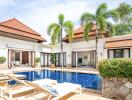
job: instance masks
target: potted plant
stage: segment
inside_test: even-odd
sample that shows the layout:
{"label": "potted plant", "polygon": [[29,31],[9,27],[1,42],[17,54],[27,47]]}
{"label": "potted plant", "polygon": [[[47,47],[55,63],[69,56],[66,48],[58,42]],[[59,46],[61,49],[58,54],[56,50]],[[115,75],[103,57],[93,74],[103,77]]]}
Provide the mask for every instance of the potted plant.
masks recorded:
{"label": "potted plant", "polygon": [[36,59],[35,57],[36,66],[39,67],[40,67],[40,58],[38,56]]}
{"label": "potted plant", "polygon": [[4,63],[6,62],[6,58],[4,56],[0,56],[0,68],[5,68],[5,64]]}
{"label": "potted plant", "polygon": [[57,62],[55,53],[52,53],[51,56],[51,60],[50,58],[51,63],[51,67],[54,68],[55,68],[55,63]]}

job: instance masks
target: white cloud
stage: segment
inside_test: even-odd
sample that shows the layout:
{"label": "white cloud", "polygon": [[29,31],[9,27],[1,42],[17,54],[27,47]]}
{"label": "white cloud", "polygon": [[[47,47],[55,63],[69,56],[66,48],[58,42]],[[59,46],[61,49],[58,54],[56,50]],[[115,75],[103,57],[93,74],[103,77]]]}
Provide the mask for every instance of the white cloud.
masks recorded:
{"label": "white cloud", "polygon": [[[87,11],[88,12],[94,13],[99,4],[105,2],[107,3],[109,8],[112,8],[117,7],[118,4],[125,1],[125,2],[130,0],[119,0],[115,2],[112,2],[112,0],[75,0],[0,0],[0,6],[3,6],[1,7],[0,8],[0,13],[4,13],[3,17],[5,18],[14,17],[14,16],[27,25],[43,35],[45,39],[50,40],[48,36],[47,35],[46,30],[49,24],[55,22],[57,22],[58,15],[59,13],[63,13],[65,16],[65,20],[71,20],[75,23],[79,23],[79,18],[82,13]],[[5,10],[3,10],[4,8],[5,6]],[[1,19],[3,19],[2,17]],[[77,26],[76,24],[75,26]]]}
{"label": "white cloud", "polygon": [[24,14],[25,15],[21,17],[25,23],[29,23],[27,24],[32,27],[34,29],[35,29],[42,34],[43,34],[44,37],[45,35],[47,40],[47,37],[49,41],[49,38],[46,33],[46,30],[49,24],[55,22],[57,22],[58,18],[58,14],[63,13],[65,16],[65,20],[72,20],[74,22],[79,21],[79,18],[82,13],[82,12],[87,11],[88,7],[87,7],[85,2],[77,1],[71,1],[65,4],[59,3],[57,3],[51,6],[46,6],[46,8],[44,7],[38,7],[34,9],[28,13]]}

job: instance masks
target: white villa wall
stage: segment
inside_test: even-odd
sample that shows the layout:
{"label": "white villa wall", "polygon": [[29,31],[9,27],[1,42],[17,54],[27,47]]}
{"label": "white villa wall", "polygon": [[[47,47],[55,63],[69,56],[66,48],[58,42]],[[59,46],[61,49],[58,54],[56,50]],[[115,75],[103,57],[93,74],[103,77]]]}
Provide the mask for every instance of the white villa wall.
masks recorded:
{"label": "white villa wall", "polygon": [[40,57],[40,52],[45,52],[43,51],[47,52],[47,51],[51,52],[51,49],[49,48],[44,48],[44,44],[36,43],[28,41],[20,40],[7,37],[1,36],[0,37],[0,56],[5,56],[7,60],[6,63],[7,65],[8,57],[8,49],[22,50],[31,51],[35,51],[36,53],[35,57],[36,55],[36,57]]}
{"label": "white villa wall", "polygon": [[[96,41],[94,40],[90,40],[88,41],[84,41],[72,43],[63,43],[63,52],[66,52],[66,64],[68,65],[72,63],[71,60],[72,62],[71,58],[72,60],[72,51],[85,51],[96,50],[96,43],[95,45]],[[107,38],[102,38],[104,39],[99,39],[98,42],[98,58],[99,60],[105,58],[107,58],[107,50],[104,49],[105,43],[105,42]],[[54,53],[62,51],[60,49],[60,45],[56,46],[58,47],[53,48],[53,50],[52,50]]]}

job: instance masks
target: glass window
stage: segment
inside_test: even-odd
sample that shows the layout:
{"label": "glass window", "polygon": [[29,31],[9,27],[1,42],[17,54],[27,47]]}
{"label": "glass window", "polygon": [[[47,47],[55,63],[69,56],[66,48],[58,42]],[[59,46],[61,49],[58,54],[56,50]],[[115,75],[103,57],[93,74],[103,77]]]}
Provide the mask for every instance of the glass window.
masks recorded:
{"label": "glass window", "polygon": [[114,58],[123,58],[123,49],[116,49],[118,50],[114,50]]}
{"label": "glass window", "polygon": [[129,49],[124,49],[124,58],[129,58],[130,54],[129,51],[130,53]]}
{"label": "glass window", "polygon": [[20,61],[20,52],[15,52],[15,61]]}
{"label": "glass window", "polygon": [[114,49],[108,50],[108,57],[111,58],[129,58],[130,56],[130,49],[128,48],[124,48],[126,49]]}

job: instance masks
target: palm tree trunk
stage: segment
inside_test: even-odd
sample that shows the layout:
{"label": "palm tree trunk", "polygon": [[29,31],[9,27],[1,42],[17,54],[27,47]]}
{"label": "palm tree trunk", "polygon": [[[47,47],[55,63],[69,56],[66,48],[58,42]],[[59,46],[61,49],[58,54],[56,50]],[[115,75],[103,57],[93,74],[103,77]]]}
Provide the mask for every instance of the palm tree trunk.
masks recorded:
{"label": "palm tree trunk", "polygon": [[97,21],[96,24],[96,51],[95,56],[96,54],[95,60],[96,70],[98,67],[98,32]]}
{"label": "palm tree trunk", "polygon": [[63,44],[62,31],[62,27],[60,33],[61,31],[60,35],[62,36],[60,36],[61,40],[61,66],[63,69]]}

